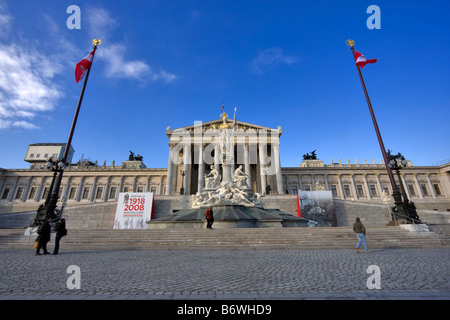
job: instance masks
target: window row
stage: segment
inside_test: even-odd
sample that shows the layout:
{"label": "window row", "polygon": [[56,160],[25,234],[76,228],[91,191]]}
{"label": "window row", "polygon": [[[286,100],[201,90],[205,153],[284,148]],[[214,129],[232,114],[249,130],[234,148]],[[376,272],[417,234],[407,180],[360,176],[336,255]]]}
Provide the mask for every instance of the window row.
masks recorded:
{"label": "window row", "polygon": [[[343,196],[348,197],[353,197],[351,186],[348,184],[343,184],[342,187]],[[366,192],[364,186],[361,184],[357,184],[355,185],[357,196],[360,197],[366,197]],[[377,186],[374,184],[370,184],[368,185],[370,196],[373,197],[379,197],[380,195],[378,192]],[[432,196],[429,191],[428,184],[423,183],[419,185],[422,196]],[[419,196],[417,192],[414,184],[407,184],[407,187],[409,195],[414,197]],[[444,196],[438,183],[434,183],[436,184],[432,184],[433,190],[436,196]],[[330,192],[331,190],[334,197],[340,197],[341,195],[339,194],[337,185],[331,183],[330,188]],[[296,194],[298,190],[296,185],[291,185],[290,194]],[[386,185],[382,185],[382,191],[389,195],[390,193],[389,187]],[[311,186],[307,184],[303,186],[303,191],[312,191]]]}
{"label": "window row", "polygon": [[[29,190],[28,195],[25,200],[31,200],[35,199],[37,201],[44,200],[48,197],[49,193],[50,187],[44,187],[42,192],[40,196],[37,195],[38,187],[32,186]],[[22,200],[25,190],[25,186],[17,186],[14,197],[11,199],[16,200]],[[95,192],[94,199],[99,200],[104,199],[104,186],[97,186]],[[80,198],[82,200],[86,200],[90,198],[91,192],[91,186],[84,186]],[[77,192],[79,187],[74,186],[70,188],[67,196],[68,200],[76,200],[77,196]],[[107,199],[116,199],[118,190],[118,187],[114,186],[110,186]],[[3,188],[1,200],[7,200],[9,197],[12,188],[8,186]],[[157,194],[158,187],[154,186],[150,186],[150,192]],[[144,186],[137,186],[135,192],[144,192]],[[124,186],[122,192],[133,192],[130,187]],[[63,188],[60,188],[59,193],[59,198],[63,193]]]}

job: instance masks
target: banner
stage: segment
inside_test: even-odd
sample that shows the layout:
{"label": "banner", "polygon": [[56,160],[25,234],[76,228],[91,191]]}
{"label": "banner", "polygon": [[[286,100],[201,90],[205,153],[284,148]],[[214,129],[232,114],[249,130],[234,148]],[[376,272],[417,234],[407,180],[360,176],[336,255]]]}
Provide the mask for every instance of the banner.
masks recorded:
{"label": "banner", "polygon": [[337,221],[335,213],[334,202],[333,197],[331,191],[298,191],[297,205],[298,215],[302,217],[316,222],[316,226],[321,227],[329,227],[337,225]]}
{"label": "banner", "polygon": [[143,193],[125,192],[127,193],[119,193],[118,201],[116,209],[116,214],[113,229],[146,229],[147,226],[146,222],[150,221],[153,217],[154,211],[154,200],[153,193],[149,192]]}

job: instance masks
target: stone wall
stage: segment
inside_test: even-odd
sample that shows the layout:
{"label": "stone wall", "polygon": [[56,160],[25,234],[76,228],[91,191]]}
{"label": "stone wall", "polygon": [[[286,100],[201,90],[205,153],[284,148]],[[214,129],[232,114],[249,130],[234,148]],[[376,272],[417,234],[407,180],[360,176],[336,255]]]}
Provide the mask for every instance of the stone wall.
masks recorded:
{"label": "stone wall", "polygon": [[[116,202],[109,202],[105,203],[90,204],[68,207],[64,208],[63,215],[67,220],[67,225],[68,229],[112,229],[113,227],[116,209]],[[369,227],[384,226],[389,222],[390,218],[387,205],[372,203],[365,203],[353,201],[335,199],[334,202],[336,218],[338,227],[350,226],[354,223],[356,216],[360,217],[365,226]],[[161,217],[175,211],[180,210],[189,206],[190,196],[155,196],[155,218]],[[264,199],[265,209],[278,209],[284,212],[297,216],[297,195],[267,195]],[[0,214],[0,228],[24,228],[33,222],[37,211],[31,211],[22,213]],[[418,210],[419,217],[424,222],[432,224],[450,224],[450,212],[427,210]]]}

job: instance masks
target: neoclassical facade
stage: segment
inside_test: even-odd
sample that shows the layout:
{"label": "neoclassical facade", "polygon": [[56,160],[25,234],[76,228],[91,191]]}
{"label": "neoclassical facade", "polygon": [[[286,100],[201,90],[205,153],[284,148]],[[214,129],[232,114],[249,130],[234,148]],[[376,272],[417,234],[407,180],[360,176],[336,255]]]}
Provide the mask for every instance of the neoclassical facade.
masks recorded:
{"label": "neoclassical facade", "polygon": [[[194,194],[202,191],[205,185],[205,178],[214,167],[221,176],[232,175],[239,166],[248,175],[247,182],[254,192],[263,193],[269,193],[273,191],[280,194],[284,194],[279,148],[282,131],[280,127],[276,129],[269,128],[229,119],[227,113],[222,113],[221,119],[205,122],[199,122],[193,125],[172,130],[168,126],[166,133],[169,139],[169,151],[168,162],[166,195],[180,192],[183,187],[183,194]],[[230,172],[225,171],[224,162],[230,164]]]}
{"label": "neoclassical facade", "polygon": [[[282,131],[280,127],[274,129],[229,119],[224,112],[220,119],[204,122],[176,129],[167,128],[165,132],[168,138],[169,151],[167,168],[147,168],[142,161],[126,160],[117,165],[113,161],[112,165],[82,162],[68,166],[65,170],[60,190],[60,199],[58,206],[76,206],[82,204],[117,202],[118,192],[154,192],[156,200],[182,194],[188,196],[201,192],[205,186],[205,180],[213,167],[223,176],[231,175],[238,167],[248,176],[247,182],[253,192],[265,194],[265,198],[282,194],[295,194],[300,190],[330,190],[335,199],[355,202],[384,203],[392,201],[383,194],[393,194],[385,166],[382,162],[342,160],[325,162],[319,159],[303,160],[298,167],[282,167],[279,150]],[[53,175],[45,166],[44,162],[35,162],[27,169],[0,169],[0,213],[27,211],[36,210],[39,204],[44,202],[48,195]],[[414,201],[418,209],[422,209],[446,212],[450,210],[450,162],[444,163],[438,166],[415,166],[409,161],[407,167],[401,170],[400,179],[408,199]],[[397,174],[393,173],[398,184]]]}

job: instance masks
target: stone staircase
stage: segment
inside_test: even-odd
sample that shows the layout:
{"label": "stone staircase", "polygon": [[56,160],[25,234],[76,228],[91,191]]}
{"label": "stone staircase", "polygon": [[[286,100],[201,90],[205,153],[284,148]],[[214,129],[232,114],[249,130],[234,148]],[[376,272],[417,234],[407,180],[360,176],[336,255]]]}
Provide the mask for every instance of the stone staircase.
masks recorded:
{"label": "stone staircase", "polygon": [[[68,229],[68,236],[63,238],[61,245],[62,251],[73,250],[108,250],[141,249],[153,250],[164,249],[182,250],[193,249],[231,249],[235,250],[262,249],[289,249],[293,250],[306,249],[353,249],[357,241],[351,227],[309,228],[260,228],[210,229],[174,229],[116,230]],[[414,232],[402,230],[398,227],[374,227],[366,229],[369,249],[401,248],[435,248],[450,245],[441,241],[437,233],[433,232]],[[24,236],[24,229],[0,229],[0,249],[27,248],[32,250],[36,236]],[[52,250],[54,242],[54,233],[49,244],[49,250]]]}
{"label": "stone staircase", "polygon": [[450,224],[430,224],[429,226],[429,230],[436,233],[438,236],[440,240],[442,245],[450,245]]}

